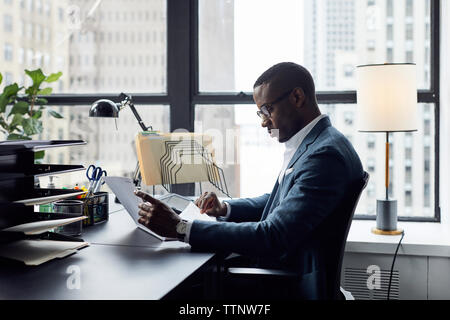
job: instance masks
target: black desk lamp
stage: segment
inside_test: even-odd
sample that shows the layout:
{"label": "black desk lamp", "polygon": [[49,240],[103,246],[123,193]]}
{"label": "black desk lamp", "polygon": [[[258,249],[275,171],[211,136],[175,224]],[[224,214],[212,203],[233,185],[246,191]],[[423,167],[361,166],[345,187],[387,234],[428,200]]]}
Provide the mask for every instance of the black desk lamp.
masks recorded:
{"label": "black desk lamp", "polygon": [[151,126],[147,127],[143,122],[134,105],[132,101],[132,96],[121,93],[119,97],[121,101],[120,103],[114,103],[113,101],[105,99],[98,100],[92,104],[89,113],[89,117],[98,117],[119,118],[119,111],[129,106],[131,110],[135,116],[139,124],[144,131],[152,130]]}
{"label": "black desk lamp", "polygon": [[[91,107],[89,113],[89,117],[94,117],[119,118],[119,112],[128,106],[131,110],[136,118],[139,124],[143,131],[151,131],[154,129],[150,126],[146,126],[143,122],[134,105],[132,101],[132,96],[121,93],[119,97],[121,103],[116,103],[110,100],[105,99],[101,99],[94,102]],[[136,187],[139,188],[141,184],[141,176],[139,168],[139,164],[138,162],[133,176],[133,181]]]}

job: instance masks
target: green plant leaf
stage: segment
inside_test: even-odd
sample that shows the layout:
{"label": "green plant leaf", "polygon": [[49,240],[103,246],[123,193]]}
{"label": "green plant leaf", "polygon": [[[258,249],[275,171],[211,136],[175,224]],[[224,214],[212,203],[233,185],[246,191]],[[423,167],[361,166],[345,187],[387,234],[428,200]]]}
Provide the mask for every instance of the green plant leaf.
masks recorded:
{"label": "green plant leaf", "polygon": [[7,105],[9,101],[9,99],[5,96],[3,95],[4,94],[0,95],[0,113],[4,113]]}
{"label": "green plant leaf", "polygon": [[35,93],[37,89],[32,86],[31,86],[27,88],[26,88],[25,92],[28,96],[32,96],[36,94]]}
{"label": "green plant leaf", "polygon": [[34,153],[35,159],[36,160],[42,160],[45,156],[45,150],[40,150],[42,151],[38,151]]}
{"label": "green plant leaf", "polygon": [[32,117],[32,118],[37,119],[41,118],[42,115],[42,111],[38,110],[39,111],[34,111]]}
{"label": "green plant leaf", "polygon": [[15,114],[11,123],[9,127],[13,129],[13,130],[9,130],[12,131],[15,129],[13,128],[16,127],[22,123],[23,119],[23,118],[22,114],[16,113],[18,114]]}
{"label": "green plant leaf", "polygon": [[21,114],[16,114],[10,124],[7,128],[8,133],[11,134],[15,132],[16,131],[22,132],[21,128],[18,127],[22,125],[23,117]]}
{"label": "green plant leaf", "polygon": [[6,112],[5,111],[6,107],[8,104],[13,102],[16,98],[17,94],[21,89],[17,84],[18,83],[14,83],[10,85],[9,85],[4,88],[3,92],[0,96],[0,113]]}
{"label": "green plant leaf", "polygon": [[27,136],[18,134],[16,134],[12,133],[14,134],[9,134],[7,138],[7,140],[31,140],[31,138]]}
{"label": "green plant leaf", "polygon": [[27,136],[31,136],[42,132],[43,129],[42,122],[43,121],[32,118],[25,118],[27,119],[23,119],[22,124],[24,131]]}
{"label": "green plant leaf", "polygon": [[63,119],[63,116],[57,112],[53,110],[49,109],[48,108],[48,113],[53,117],[59,119]]}
{"label": "green plant leaf", "polygon": [[39,93],[36,94],[41,95],[50,95],[52,93],[53,89],[50,87],[46,88],[45,88],[37,92]]}
{"label": "green plant leaf", "polygon": [[17,95],[21,88],[19,87],[17,83],[14,83],[9,85],[4,88],[2,96],[3,95],[5,95],[7,97],[11,97]]}
{"label": "green plant leaf", "polygon": [[49,83],[57,81],[61,77],[63,73],[61,72],[57,72],[59,73],[54,73],[49,75],[45,80],[45,82]]}
{"label": "green plant leaf", "polygon": [[9,113],[8,118],[12,115],[19,114],[23,115],[29,112],[29,106],[28,102],[24,101],[18,101],[13,107],[11,110],[10,115]]}
{"label": "green plant leaf", "polygon": [[4,128],[6,130],[8,129],[8,125],[5,121],[3,117],[0,116],[0,126]]}
{"label": "green plant leaf", "polygon": [[0,85],[3,79],[3,77],[1,73],[0,74]]}
{"label": "green plant leaf", "polygon": [[48,100],[44,98],[38,98],[37,100],[36,98],[35,104],[38,105],[42,106],[48,104]]}
{"label": "green plant leaf", "polygon": [[25,73],[32,79],[33,83],[32,87],[36,89],[40,88],[39,87],[46,78],[41,69],[36,69],[36,70],[29,71],[31,70],[25,70]]}

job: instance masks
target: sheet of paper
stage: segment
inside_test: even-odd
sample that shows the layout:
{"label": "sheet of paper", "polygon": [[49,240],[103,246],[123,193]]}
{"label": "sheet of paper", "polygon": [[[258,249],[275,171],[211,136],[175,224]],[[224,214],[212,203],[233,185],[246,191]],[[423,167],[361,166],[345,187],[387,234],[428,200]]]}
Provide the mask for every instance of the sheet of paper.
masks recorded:
{"label": "sheet of paper", "polygon": [[81,192],[76,192],[64,194],[48,196],[44,197],[28,199],[14,201],[14,203],[21,203],[27,206],[37,205],[46,204],[59,200],[72,197],[78,195],[85,193],[84,191],[79,191]]}
{"label": "sheet of paper", "polygon": [[40,234],[53,229],[57,227],[65,225],[86,219],[85,215],[80,217],[70,218],[65,219],[49,220],[33,222],[19,225],[1,230],[1,231],[16,232],[21,232],[27,235],[31,235]]}
{"label": "sheet of paper", "polygon": [[163,241],[172,240],[177,240],[177,239],[162,237],[153,232],[138,222],[138,220],[140,217],[138,213],[139,210],[138,205],[143,201],[134,194],[135,187],[132,180],[128,178],[121,177],[105,176],[103,178],[106,183],[112,191],[117,197],[135,223],[137,227],[141,229],[159,239]]}
{"label": "sheet of paper", "polygon": [[21,240],[0,246],[0,256],[3,257],[24,262],[27,265],[39,265],[50,260],[57,258],[62,258],[74,253],[78,250],[89,245],[89,243],[85,242],[57,241],[47,240]]}
{"label": "sheet of paper", "polygon": [[180,215],[181,218],[190,221],[197,220],[212,221],[216,221],[216,218],[209,216],[206,214],[202,214],[201,215],[200,210],[192,201],[182,212]]}

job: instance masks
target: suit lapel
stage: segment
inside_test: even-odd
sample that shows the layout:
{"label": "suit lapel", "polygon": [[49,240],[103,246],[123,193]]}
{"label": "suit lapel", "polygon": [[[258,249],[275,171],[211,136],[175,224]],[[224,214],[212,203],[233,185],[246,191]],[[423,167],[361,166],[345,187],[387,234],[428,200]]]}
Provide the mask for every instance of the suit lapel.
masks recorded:
{"label": "suit lapel", "polygon": [[[332,125],[328,117],[325,117],[318,122],[311,131],[304,139],[292,158],[288,165],[286,170],[292,168],[296,161],[305,153],[309,146],[310,145],[314,142],[323,130],[328,127]],[[283,181],[285,180],[284,178]]]}
{"label": "suit lapel", "polygon": [[[328,117],[325,117],[318,122],[311,131],[305,138],[295,153],[288,165],[286,170],[292,168],[296,161],[305,153],[309,146],[309,145],[313,143],[324,129],[332,125]],[[279,201],[280,195],[284,181],[287,179],[284,176],[280,186],[278,182],[278,178],[268,201],[264,209],[261,219],[261,221],[265,220],[275,203],[275,206],[278,205],[277,201]]]}
{"label": "suit lapel", "polygon": [[266,204],[265,209],[264,207],[263,213],[261,217],[261,221],[265,220],[266,217],[271,208],[275,198],[279,191],[279,185],[278,180],[277,178],[276,183],[270,195],[269,199]]}

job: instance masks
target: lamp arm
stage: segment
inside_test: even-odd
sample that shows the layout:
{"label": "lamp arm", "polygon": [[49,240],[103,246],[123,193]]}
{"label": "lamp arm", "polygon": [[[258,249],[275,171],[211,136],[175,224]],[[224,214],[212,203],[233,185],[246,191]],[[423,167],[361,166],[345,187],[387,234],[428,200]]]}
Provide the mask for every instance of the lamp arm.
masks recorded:
{"label": "lamp arm", "polygon": [[[147,131],[148,129],[153,130],[152,126],[147,127],[144,123],[143,121],[132,102],[132,100],[131,96],[124,94],[126,93],[121,93],[120,95],[120,99],[122,100],[120,103],[121,108],[126,108],[124,107],[129,106],[134,115],[143,131]],[[133,174],[133,182],[136,187],[140,189],[141,185],[142,178],[139,166],[139,163],[137,163],[136,167]]]}
{"label": "lamp arm", "polygon": [[129,106],[131,110],[135,116],[139,124],[143,130],[143,131],[147,131],[150,128],[152,131],[152,127],[151,126],[149,127],[145,126],[144,122],[143,121],[137,111],[135,107],[134,108],[134,104],[130,102],[129,105]]}
{"label": "lamp arm", "polygon": [[122,107],[123,108],[127,106],[129,106],[134,115],[143,131],[147,131],[148,129],[153,130],[152,126],[147,127],[144,123],[142,119],[136,109],[132,101],[132,100],[131,96],[124,94],[126,93],[121,93],[120,96],[121,101],[120,104]]}

